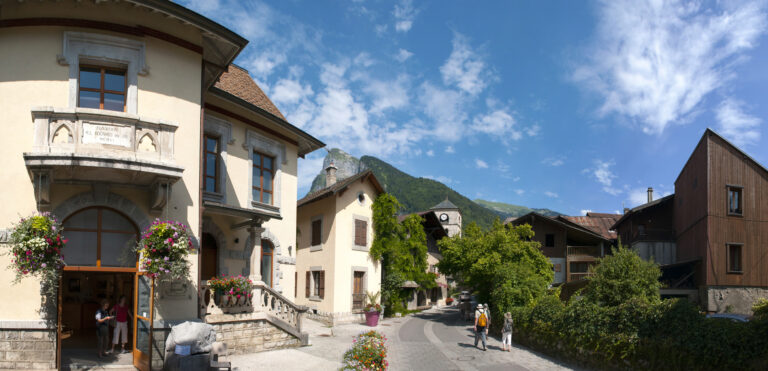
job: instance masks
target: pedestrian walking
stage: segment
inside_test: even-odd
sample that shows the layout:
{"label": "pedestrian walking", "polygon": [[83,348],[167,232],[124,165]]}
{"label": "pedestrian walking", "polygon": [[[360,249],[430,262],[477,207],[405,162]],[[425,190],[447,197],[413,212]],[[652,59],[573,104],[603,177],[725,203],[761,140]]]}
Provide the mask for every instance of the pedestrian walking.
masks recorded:
{"label": "pedestrian walking", "polygon": [[513,321],[510,312],[506,312],[504,316],[504,322],[502,332],[502,341],[503,345],[502,350],[503,351],[511,352],[511,346],[513,326]]}
{"label": "pedestrian walking", "polygon": [[484,304],[478,304],[475,313],[475,321],[474,325],[475,335],[475,347],[479,346],[478,345],[478,341],[482,339],[483,351],[487,350],[486,346],[487,340],[488,329],[490,325],[490,319],[489,315],[483,305]]}

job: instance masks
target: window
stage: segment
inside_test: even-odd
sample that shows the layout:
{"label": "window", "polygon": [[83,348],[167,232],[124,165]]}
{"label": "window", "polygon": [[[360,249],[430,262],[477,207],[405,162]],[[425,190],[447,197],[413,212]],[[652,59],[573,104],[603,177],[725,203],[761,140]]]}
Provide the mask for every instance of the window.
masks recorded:
{"label": "window", "polygon": [[360,205],[364,205],[365,201],[365,194],[362,192],[361,191],[358,195],[358,201]]}
{"label": "window", "polygon": [[138,230],[134,224],[122,214],[114,210],[102,207],[90,207],[77,212],[66,219],[63,224],[65,229],[63,233],[68,242],[62,251],[66,264],[70,266],[85,266],[137,268],[137,257],[132,249]]}
{"label": "window", "polygon": [[546,234],[545,237],[545,247],[555,247],[555,235],[553,234]]}
{"label": "window", "polygon": [[271,205],[273,202],[273,191],[274,169],[275,162],[273,157],[267,156],[254,151],[252,160],[253,164],[252,182],[253,186],[253,194],[252,192],[253,201],[255,201]]}
{"label": "window", "polygon": [[367,246],[367,222],[363,220],[355,219],[355,233],[354,244],[358,246]]}
{"label": "window", "polygon": [[311,246],[317,246],[321,245],[321,233],[322,221],[323,220],[320,219],[312,221],[311,230]]}
{"label": "window", "polygon": [[[307,273],[307,278],[306,293],[309,298],[310,296],[310,287],[311,289],[311,296],[316,297],[322,299],[324,298],[324,271],[312,271]],[[309,281],[311,276],[311,282]]]}
{"label": "window", "polygon": [[91,108],[118,111],[126,111],[126,72],[122,70],[91,66],[81,66],[79,71],[78,88],[78,107]]}
{"label": "window", "polygon": [[728,186],[728,215],[742,215],[743,210],[742,207],[743,204],[742,195],[743,188],[738,186]]}
{"label": "window", "polygon": [[219,168],[218,164],[219,152],[219,139],[205,134],[204,139],[204,190],[208,192],[219,192],[219,186],[218,182],[219,176]]}
{"label": "window", "polygon": [[272,283],[273,267],[273,254],[274,246],[269,240],[262,239],[261,242],[262,253],[261,256],[261,265],[262,279],[266,286],[273,287]]}
{"label": "window", "polygon": [[728,273],[739,273],[743,272],[742,261],[742,244],[727,244],[727,259]]}
{"label": "window", "polygon": [[646,230],[645,225],[640,224],[639,226],[638,224],[638,234],[641,236],[645,236],[646,234]]}

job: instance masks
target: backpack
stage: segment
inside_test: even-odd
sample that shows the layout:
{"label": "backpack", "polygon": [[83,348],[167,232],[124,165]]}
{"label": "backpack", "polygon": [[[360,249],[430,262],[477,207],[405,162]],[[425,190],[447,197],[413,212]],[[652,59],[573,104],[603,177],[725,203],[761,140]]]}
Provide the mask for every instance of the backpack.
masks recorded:
{"label": "backpack", "polygon": [[481,327],[486,327],[487,325],[487,318],[485,312],[483,312],[480,315],[479,319],[478,317],[478,326]]}
{"label": "backpack", "polygon": [[512,332],[512,321],[508,319],[506,320],[505,321],[503,331],[506,332]]}

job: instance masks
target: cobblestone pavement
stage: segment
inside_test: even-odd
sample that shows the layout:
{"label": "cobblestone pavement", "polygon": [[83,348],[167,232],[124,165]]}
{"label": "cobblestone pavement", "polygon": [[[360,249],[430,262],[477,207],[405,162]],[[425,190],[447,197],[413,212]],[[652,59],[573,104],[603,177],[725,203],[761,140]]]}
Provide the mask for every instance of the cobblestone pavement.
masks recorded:
{"label": "cobblestone pavement", "polygon": [[[512,352],[502,352],[500,339],[489,338],[488,351],[483,351],[474,347],[474,338],[469,323],[461,320],[455,308],[439,308],[401,318],[393,318],[382,321],[376,329],[388,338],[388,358],[391,370],[465,370],[470,371],[521,370],[573,370],[575,369],[519,346],[513,346]],[[310,335],[311,346],[305,347],[235,356],[231,357],[233,367],[238,370],[335,370],[340,367],[343,354],[351,345],[353,337],[358,333],[369,330],[367,326],[359,324],[338,325],[332,328],[310,320],[304,320],[305,329]]]}

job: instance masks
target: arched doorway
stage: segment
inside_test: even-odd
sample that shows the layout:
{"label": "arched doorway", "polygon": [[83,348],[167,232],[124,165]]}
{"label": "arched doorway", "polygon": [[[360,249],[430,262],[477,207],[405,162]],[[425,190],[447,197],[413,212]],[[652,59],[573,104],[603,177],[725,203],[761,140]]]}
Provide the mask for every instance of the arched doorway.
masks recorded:
{"label": "arched doorway", "polygon": [[[113,353],[101,361],[116,366],[135,366],[137,358],[148,362],[152,317],[152,281],[138,271],[138,258],[133,249],[139,235],[139,230],[135,223],[120,211],[107,207],[95,206],[78,210],[63,220],[63,235],[68,241],[62,253],[66,265],[61,275],[59,314],[60,361],[65,366],[78,363],[97,355],[94,335],[97,324],[93,316],[104,303],[108,303],[110,312],[123,296],[129,313],[126,324],[121,328],[128,331],[121,332],[115,350],[121,350],[124,342],[127,353]],[[107,327],[107,349],[111,348],[114,338],[114,327]]]}
{"label": "arched doorway", "polygon": [[218,246],[215,237],[209,233],[202,233],[202,243],[201,245],[202,249],[201,280],[208,280],[217,276],[218,258]]}
{"label": "arched doorway", "polygon": [[262,251],[261,256],[261,271],[262,279],[267,287],[272,287],[273,267],[273,262],[274,246],[269,240],[263,239],[261,241],[261,247]]}

